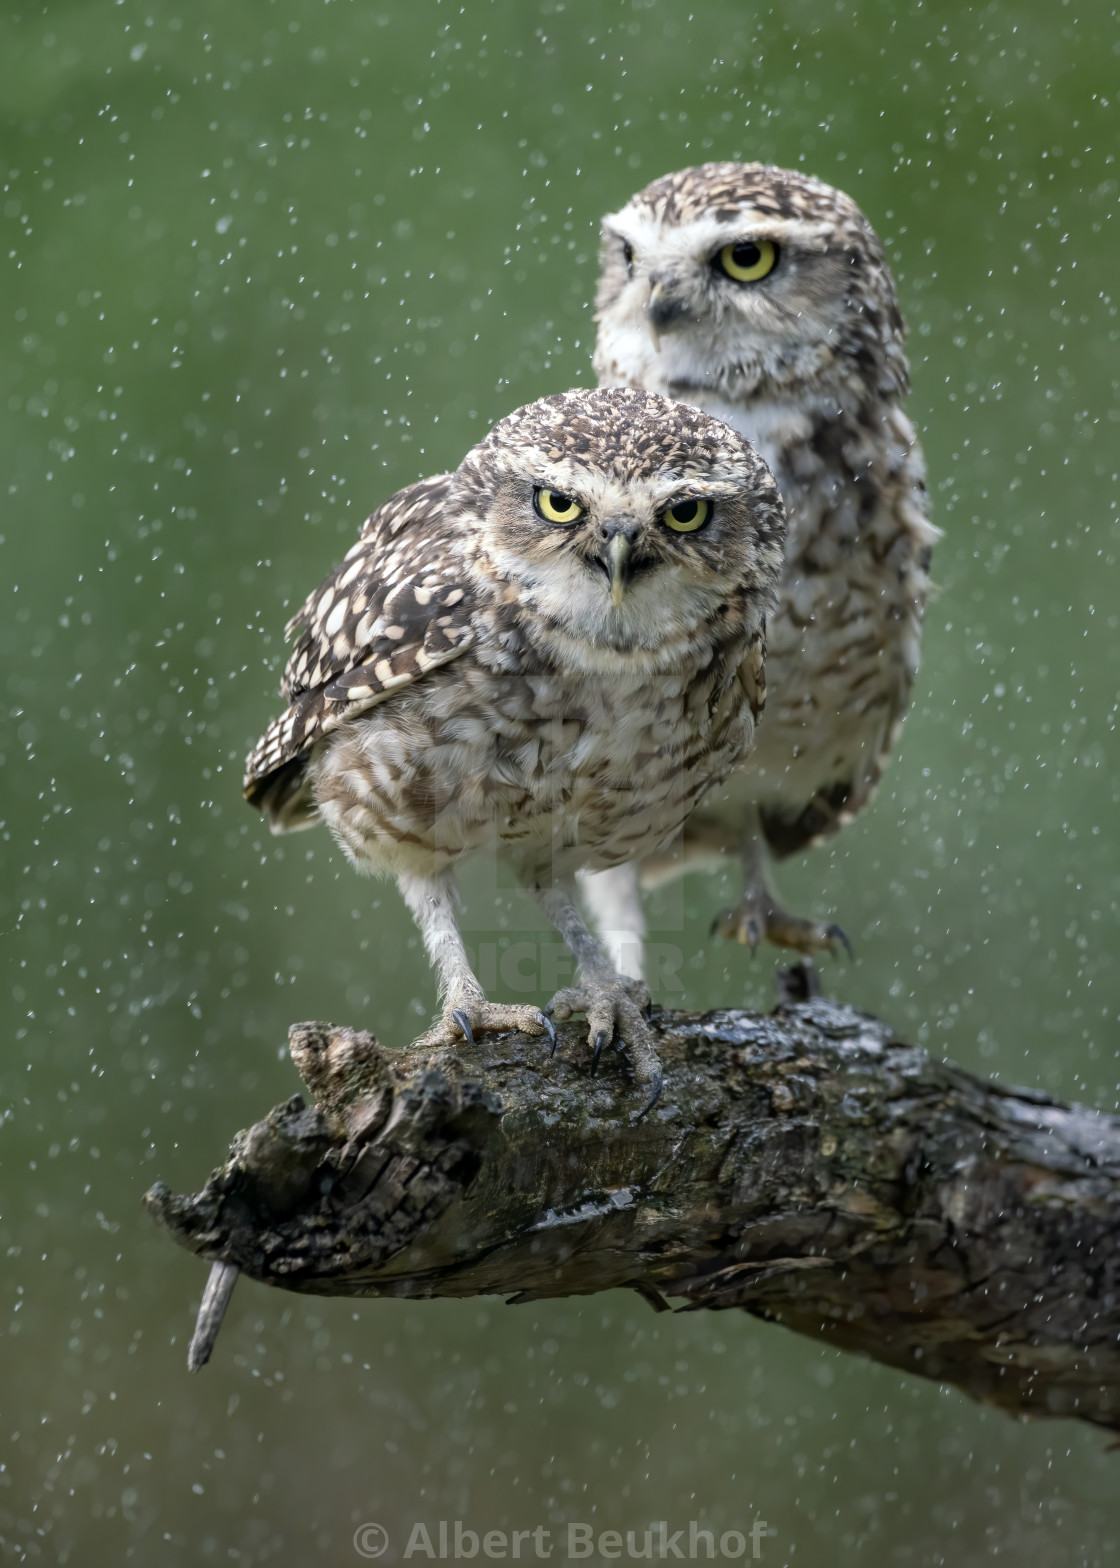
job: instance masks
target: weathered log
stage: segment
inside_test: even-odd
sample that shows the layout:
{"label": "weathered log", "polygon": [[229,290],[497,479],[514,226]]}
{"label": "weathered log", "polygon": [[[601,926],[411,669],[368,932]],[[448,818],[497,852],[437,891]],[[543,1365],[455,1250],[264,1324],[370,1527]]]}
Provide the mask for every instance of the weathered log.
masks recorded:
{"label": "weathered log", "polygon": [[504,1293],[519,1302],[630,1286],[657,1307],[736,1308],[961,1390],[1013,1413],[1075,1417],[1120,1430],[1120,1118],[980,1080],[896,1039],[887,1025],[847,1007],[816,999],[783,1004],[770,1016],[735,1011],[652,1014],[666,1087],[648,1117],[620,1054],[591,1077],[584,1029],[564,1025],[554,1058],[539,1039],[509,1034],[437,1054],[383,1051],[370,1036],[317,1023],[292,1027],[292,1053],[318,1108],[295,1097],[234,1141],[228,1160],[195,1197],[175,1197],[160,1183],[145,1198],[151,1213],[181,1245],[217,1263],[192,1348],[192,1366],[207,1360],[237,1269],[266,1284],[314,1294],[425,1297]]}

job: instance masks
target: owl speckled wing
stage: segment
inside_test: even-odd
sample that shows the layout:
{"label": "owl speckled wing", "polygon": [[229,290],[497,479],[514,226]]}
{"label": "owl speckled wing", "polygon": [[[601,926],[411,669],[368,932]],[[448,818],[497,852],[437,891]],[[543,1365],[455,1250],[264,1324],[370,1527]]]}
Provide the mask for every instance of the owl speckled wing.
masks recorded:
{"label": "owl speckled wing", "polygon": [[287,625],[288,636],[303,630],[280,683],[289,707],[271,724],[246,760],[245,799],[268,814],[274,832],[287,831],[314,823],[317,814],[306,785],[305,766],[313,745],[331,732],[465,651],[473,640],[470,618],[473,601],[459,553],[451,545],[448,513],[454,510],[452,474],[418,482],[399,492],[369,517],[358,540]]}

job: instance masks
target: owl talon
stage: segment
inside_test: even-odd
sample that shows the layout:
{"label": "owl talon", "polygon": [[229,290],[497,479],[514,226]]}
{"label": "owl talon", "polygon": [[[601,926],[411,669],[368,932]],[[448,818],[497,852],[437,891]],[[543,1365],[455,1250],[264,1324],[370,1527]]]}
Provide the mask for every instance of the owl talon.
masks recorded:
{"label": "owl talon", "polygon": [[554,1058],[557,1047],[558,1038],[555,1026],[551,1018],[547,1012],[543,1011],[539,1014],[539,1020],[546,1036],[549,1040],[550,1044],[549,1056]]}
{"label": "owl talon", "polygon": [[659,1070],[651,1080],[648,1086],[651,1092],[642,1110],[635,1115],[634,1120],[639,1121],[643,1120],[653,1108],[661,1096],[664,1082],[663,1075]]}
{"label": "owl talon", "polygon": [[518,1031],[531,1035],[542,1035],[554,1041],[555,1030],[540,1009],[532,1006],[497,1004],[484,1001],[471,1001],[459,1006],[446,1009],[437,1022],[414,1042],[414,1046],[433,1048],[465,1044],[474,1046],[478,1033]]}
{"label": "owl talon", "polygon": [[736,940],[740,945],[749,948],[752,958],[763,937],[763,927],[756,915],[743,913],[741,907],[723,912],[713,919],[709,932],[710,936],[721,935],[730,940]]}
{"label": "owl talon", "polygon": [[834,953],[841,947],[852,957],[852,947],[842,928],[835,924],[824,924],[788,914],[767,893],[749,889],[740,904],[718,916],[713,924],[713,932],[737,941],[750,949],[752,955],[763,940],[805,954],[823,951]]}
{"label": "owl talon", "polygon": [[[591,1047],[591,1074],[595,1073],[604,1049],[613,1039],[629,1058],[635,1078],[639,1083],[657,1087],[660,1094],[661,1070],[645,1014],[650,1005],[649,989],[641,982],[619,974],[560,990],[551,1000],[547,1010],[562,1020],[583,1012],[588,1019],[588,1040]],[[646,1112],[656,1100],[656,1093],[646,1107]]]}
{"label": "owl talon", "polygon": [[825,934],[829,939],[834,951],[837,942],[843,946],[849,960],[854,960],[854,954],[851,942],[842,928],[834,923],[827,927]]}

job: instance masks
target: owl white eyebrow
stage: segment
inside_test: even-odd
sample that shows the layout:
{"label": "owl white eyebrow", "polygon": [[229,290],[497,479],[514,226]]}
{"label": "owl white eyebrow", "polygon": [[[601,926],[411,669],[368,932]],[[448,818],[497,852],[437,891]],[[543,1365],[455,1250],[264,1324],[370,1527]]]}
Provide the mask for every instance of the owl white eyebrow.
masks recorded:
{"label": "owl white eyebrow", "polygon": [[534,491],[556,492],[567,497],[586,509],[586,501],[572,488],[554,481],[533,479],[531,483]]}
{"label": "owl white eyebrow", "polygon": [[647,212],[628,208],[607,216],[601,230],[629,243],[638,258],[652,244],[656,245],[669,263],[692,259],[709,248],[718,249],[744,235],[767,238],[778,247],[796,246],[813,251],[819,249],[819,242],[833,239],[832,227],[826,223],[803,219],[786,219],[745,209],[732,218],[718,219],[709,212],[681,225],[668,225]]}
{"label": "owl white eyebrow", "polygon": [[713,501],[731,498],[738,492],[739,487],[733,480],[722,481],[717,479],[705,481],[707,488],[693,488],[669,493],[676,496],[676,500],[671,500],[665,503],[671,505],[684,500],[700,499]]}
{"label": "owl white eyebrow", "polygon": [[717,244],[715,250],[711,253],[713,262],[729,244],[733,246],[748,244],[766,243],[772,245],[777,251],[782,252],[789,248],[789,242],[779,240],[766,233],[755,230],[748,233],[736,232],[735,236]]}

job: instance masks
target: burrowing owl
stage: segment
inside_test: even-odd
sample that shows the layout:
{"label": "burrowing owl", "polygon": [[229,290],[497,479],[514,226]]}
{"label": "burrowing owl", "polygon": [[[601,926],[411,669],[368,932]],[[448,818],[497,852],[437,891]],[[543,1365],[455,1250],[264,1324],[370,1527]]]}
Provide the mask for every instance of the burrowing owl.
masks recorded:
{"label": "burrowing owl", "polygon": [[[778,606],[767,636],[771,701],[748,763],[706,799],[685,829],[683,857],[653,856],[641,869],[645,885],[735,850],[743,856],[746,889],[740,905],[719,921],[723,931],[755,946],[762,937],[806,951],[846,940],[839,928],[792,917],[779,906],[768,879],[767,848],[779,857],[795,852],[849,820],[872,794],[907,707],[916,671],[932,541],[922,454],[901,402],[909,388],[903,323],[880,241],[848,196],[807,175],[759,164],[717,163],[681,171],[653,182],[604,222],[595,366],[602,385],[643,387],[707,410],[741,432],[769,463],[781,489],[788,516],[787,550]],[[642,930],[634,872],[624,869],[590,879],[589,892],[598,927],[617,941]]]}
{"label": "burrowing owl", "polygon": [[302,630],[281,684],[288,705],[248,758],[245,793],[280,832],[322,817],[359,871],[393,875],[419,926],[446,1005],[424,1043],[448,1043],[481,1030],[515,1027],[555,1035],[548,1018],[532,1006],[490,1004],[471,968],[455,917],[452,870],[464,855],[487,847],[506,856],[565,940],[578,965],[576,984],[552,998],[556,1017],[586,1011],[594,1058],[617,1033],[653,1103],[660,1085],[658,1064],[641,1010],[649,999],[644,987],[618,974],[577,913],[575,872],[644,859],[672,841],[704,789],[723,778],[750,745],[762,700],[764,619],[772,605],[783,554],[784,515],[775,483],[763,463],[740,435],[700,411],[642,391],[614,389],[554,395],[509,415],[450,473],[419,482],[398,493],[368,519],[356,544],[298,612],[288,631]]}

